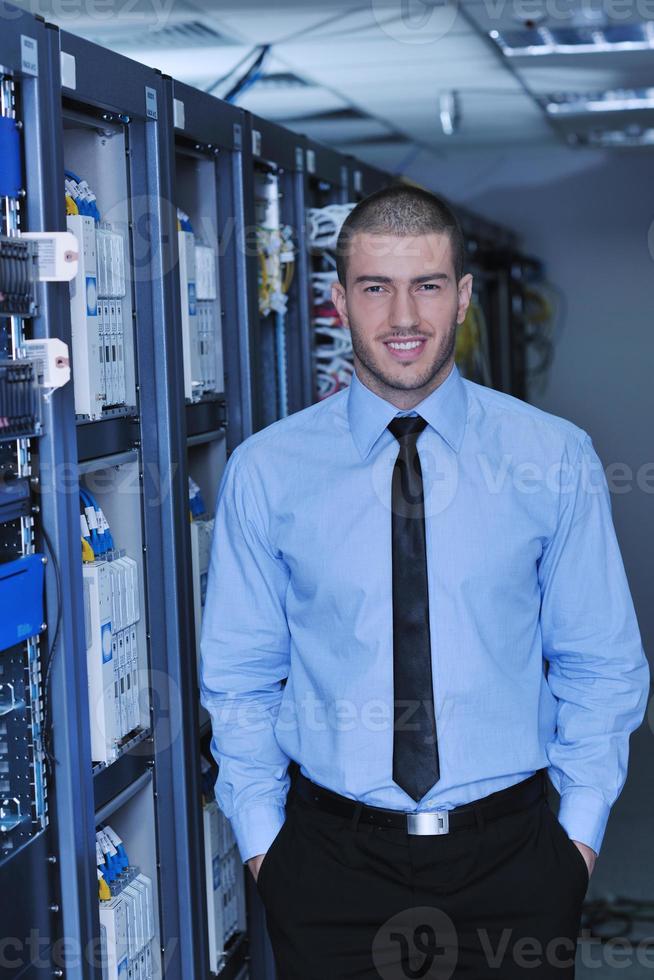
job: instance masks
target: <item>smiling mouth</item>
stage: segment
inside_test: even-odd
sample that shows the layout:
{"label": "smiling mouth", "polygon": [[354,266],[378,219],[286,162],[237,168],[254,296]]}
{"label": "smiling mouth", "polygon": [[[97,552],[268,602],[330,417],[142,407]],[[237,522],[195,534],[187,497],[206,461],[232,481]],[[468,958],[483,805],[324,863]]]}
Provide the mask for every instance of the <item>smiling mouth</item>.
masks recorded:
{"label": "smiling mouth", "polygon": [[408,338],[385,341],[384,344],[395,359],[403,360],[410,359],[420,354],[424,348],[426,343],[426,338],[422,337],[417,337],[413,338]]}

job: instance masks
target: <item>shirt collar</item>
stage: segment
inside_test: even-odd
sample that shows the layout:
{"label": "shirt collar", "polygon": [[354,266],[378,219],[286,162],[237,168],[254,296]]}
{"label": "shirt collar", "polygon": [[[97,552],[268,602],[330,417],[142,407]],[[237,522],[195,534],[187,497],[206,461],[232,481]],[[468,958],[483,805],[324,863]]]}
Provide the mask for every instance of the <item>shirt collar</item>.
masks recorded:
{"label": "shirt collar", "polygon": [[[412,409],[423,417],[427,422],[448,444],[457,453],[462,441],[467,415],[467,395],[463,381],[455,363],[446,379],[433,391]],[[359,378],[355,370],[352,374],[348,392],[348,420],[353,439],[361,456],[365,459],[378,439],[389,423],[401,410],[369,389]]]}

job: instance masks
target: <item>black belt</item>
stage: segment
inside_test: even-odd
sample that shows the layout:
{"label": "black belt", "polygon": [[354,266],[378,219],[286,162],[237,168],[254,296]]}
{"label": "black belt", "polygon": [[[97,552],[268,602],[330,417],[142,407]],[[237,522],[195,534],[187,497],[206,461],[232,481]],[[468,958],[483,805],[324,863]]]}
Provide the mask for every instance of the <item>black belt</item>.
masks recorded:
{"label": "black belt", "polygon": [[545,769],[539,770],[525,780],[473,802],[448,810],[401,811],[367,805],[348,797],[343,796],[317,784],[302,774],[298,769],[294,783],[294,791],[300,799],[338,816],[351,817],[359,809],[358,818],[360,822],[380,827],[400,828],[409,834],[427,835],[442,834],[479,825],[477,812],[485,822],[522,809],[545,797]]}

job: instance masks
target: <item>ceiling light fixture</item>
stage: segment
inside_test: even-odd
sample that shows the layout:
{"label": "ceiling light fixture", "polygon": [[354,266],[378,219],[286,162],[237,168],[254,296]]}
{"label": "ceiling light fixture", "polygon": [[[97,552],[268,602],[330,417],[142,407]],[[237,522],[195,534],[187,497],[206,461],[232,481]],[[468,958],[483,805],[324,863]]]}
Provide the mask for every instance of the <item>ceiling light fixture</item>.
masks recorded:
{"label": "ceiling light fixture", "polygon": [[503,31],[491,30],[488,35],[495,41],[507,57],[540,56],[556,54],[579,54],[605,52],[647,50],[654,49],[654,22],[648,21],[643,23],[621,24],[605,24],[601,26],[573,26],[552,28],[543,26],[535,26],[523,29],[511,29]]}
{"label": "ceiling light fixture", "polygon": [[584,94],[567,94],[546,96],[545,110],[551,115],[558,116],[583,114],[587,112],[616,112],[654,109],[654,88],[642,88],[638,89],[626,89]]}
{"label": "ceiling light fixture", "polygon": [[572,145],[593,146],[608,148],[651,147],[654,143],[654,128],[645,128],[637,126],[628,126],[623,129],[609,130],[596,130],[583,134],[569,134],[568,141]]}

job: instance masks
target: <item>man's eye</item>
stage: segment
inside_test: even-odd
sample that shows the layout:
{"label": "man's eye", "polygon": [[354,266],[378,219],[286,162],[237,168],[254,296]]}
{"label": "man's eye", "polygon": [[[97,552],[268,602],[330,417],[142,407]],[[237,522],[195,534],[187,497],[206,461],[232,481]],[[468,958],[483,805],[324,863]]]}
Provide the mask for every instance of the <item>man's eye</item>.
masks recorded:
{"label": "man's eye", "polygon": [[383,286],[379,285],[371,285],[373,286],[366,287],[363,291],[367,292],[371,290],[381,290]]}
{"label": "man's eye", "polygon": [[426,284],[422,284],[422,288],[426,288],[430,290],[434,290],[437,291],[441,288],[439,284],[433,283],[424,283]]}

